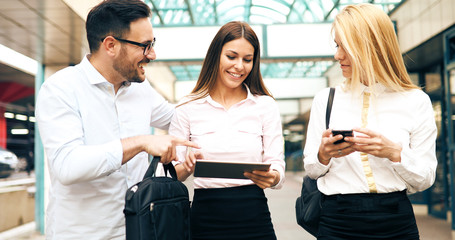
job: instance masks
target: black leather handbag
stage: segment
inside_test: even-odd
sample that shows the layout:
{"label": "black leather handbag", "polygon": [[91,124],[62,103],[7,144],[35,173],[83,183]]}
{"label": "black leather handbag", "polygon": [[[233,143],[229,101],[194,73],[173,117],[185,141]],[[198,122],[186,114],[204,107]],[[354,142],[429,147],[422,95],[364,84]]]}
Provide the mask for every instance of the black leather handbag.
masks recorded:
{"label": "black leather handbag", "polygon": [[[190,240],[190,205],[188,189],[182,182],[178,181],[175,169],[172,163],[163,166],[165,171],[166,176],[158,177],[155,174],[160,158],[156,156],[151,162],[147,171],[144,176],[143,180],[129,188],[126,194],[124,212],[126,223],[126,240],[163,240],[167,239],[178,240]],[[167,177],[168,173],[172,177]]]}
{"label": "black leather handbag", "polygon": [[[295,209],[296,207],[296,215],[297,223],[309,233],[316,237],[319,229],[319,222],[321,211],[321,203],[322,193],[318,190],[317,185],[317,181],[307,176],[304,176],[302,185],[301,194],[296,200]],[[333,101],[335,90],[335,88],[330,88],[330,92],[327,105],[326,114],[326,128],[328,128]]]}

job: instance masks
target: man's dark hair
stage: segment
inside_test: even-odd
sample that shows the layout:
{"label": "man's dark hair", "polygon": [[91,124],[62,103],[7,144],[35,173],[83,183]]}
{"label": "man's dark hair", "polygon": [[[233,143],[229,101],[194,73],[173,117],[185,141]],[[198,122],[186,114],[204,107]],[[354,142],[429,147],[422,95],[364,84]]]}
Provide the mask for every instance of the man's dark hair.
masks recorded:
{"label": "man's dark hair", "polygon": [[150,17],[151,13],[149,6],[140,0],[104,0],[99,4],[93,8],[92,8],[87,17],[86,24],[87,39],[89,44],[90,52],[92,53],[97,52],[103,38],[107,36],[113,36],[118,38],[122,38],[130,31],[130,23],[142,18]]}

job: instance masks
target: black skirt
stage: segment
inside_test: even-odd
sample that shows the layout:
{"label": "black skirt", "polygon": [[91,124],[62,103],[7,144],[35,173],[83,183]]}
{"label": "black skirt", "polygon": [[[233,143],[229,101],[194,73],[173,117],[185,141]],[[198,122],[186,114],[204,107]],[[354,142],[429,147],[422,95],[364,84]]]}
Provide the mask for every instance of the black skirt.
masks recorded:
{"label": "black skirt", "polygon": [[271,220],[266,198],[263,190],[256,185],[248,185],[239,187],[207,189],[195,189],[191,211],[191,229],[193,240],[200,240],[204,239],[217,240],[226,239],[224,240],[244,239],[252,240],[256,239],[265,240],[276,240],[275,234]]}
{"label": "black skirt", "polygon": [[318,236],[318,240],[367,240],[372,239],[415,240],[420,239],[412,206],[407,196],[405,191],[397,192],[382,194],[341,194],[326,196],[324,195],[322,199],[322,209]]}

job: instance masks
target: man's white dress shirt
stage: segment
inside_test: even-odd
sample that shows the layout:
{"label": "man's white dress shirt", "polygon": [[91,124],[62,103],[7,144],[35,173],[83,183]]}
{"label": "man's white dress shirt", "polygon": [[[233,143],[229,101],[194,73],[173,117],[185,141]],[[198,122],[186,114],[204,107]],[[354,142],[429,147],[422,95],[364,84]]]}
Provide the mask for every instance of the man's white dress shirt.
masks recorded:
{"label": "man's white dress shirt", "polygon": [[[169,129],[169,134],[189,140],[198,144],[202,149],[194,149],[203,153],[204,159],[213,160],[257,162],[266,162],[271,163],[271,168],[276,170],[280,173],[281,181],[273,188],[281,188],[284,181],[285,164],[284,159],[284,143],[279,109],[274,99],[268,96],[255,96],[248,90],[248,97],[227,110],[209,96],[198,100],[192,101],[177,107]],[[194,178],[194,188],[214,188],[231,187],[255,184],[250,180],[245,180],[214,178]],[[177,147],[177,152],[180,163],[185,161],[186,147]],[[180,102],[185,102],[189,99],[184,99]]]}
{"label": "man's white dress shirt", "polygon": [[144,152],[137,155],[126,164],[121,165],[123,153],[120,139],[132,136],[150,134],[151,126],[167,129],[175,109],[146,82],[140,83],[124,84],[115,95],[113,86],[91,65],[86,56],[78,65],[66,68],[52,75],[41,87],[36,106],[36,116],[47,159],[51,181],[46,223],[46,239],[125,239],[125,225],[123,211],[125,194],[128,187],[140,181],[148,166],[148,155]]}
{"label": "man's white dress shirt", "polygon": [[[401,144],[402,148],[401,157],[401,163],[393,163],[388,159],[368,155],[368,159],[374,178],[378,193],[387,193],[406,189],[410,192],[422,191],[430,187],[434,182],[437,163],[435,152],[435,143],[437,132],[435,121],[435,116],[430,99],[422,90],[412,90],[404,92],[393,92],[381,85],[371,88],[362,85],[357,91],[344,91],[340,85],[336,88],[330,120],[329,128],[336,130],[346,130],[362,126],[362,116],[363,92],[371,92],[368,111],[367,128],[379,133],[394,142]],[[318,189],[326,195],[357,193],[368,193],[369,189],[359,152],[355,152],[344,157],[332,158],[329,164],[325,166],[319,162],[317,156],[322,137],[322,133],[325,129],[325,117],[329,88],[318,93],[315,97],[312,105],[304,152],[304,166],[307,173],[313,179],[318,178]]]}

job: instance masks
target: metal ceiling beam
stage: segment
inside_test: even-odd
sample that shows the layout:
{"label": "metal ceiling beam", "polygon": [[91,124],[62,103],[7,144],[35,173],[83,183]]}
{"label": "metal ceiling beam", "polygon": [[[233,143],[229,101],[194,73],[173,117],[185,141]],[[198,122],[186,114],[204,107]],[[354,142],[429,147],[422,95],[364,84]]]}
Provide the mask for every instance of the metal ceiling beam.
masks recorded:
{"label": "metal ceiling beam", "polygon": [[333,11],[335,9],[339,7],[340,0],[336,0],[336,1],[331,9],[327,13],[324,18],[324,21],[327,21],[330,15]]}
{"label": "metal ceiling beam", "polygon": [[313,17],[313,21],[314,20],[313,22],[318,22],[316,21],[317,19],[317,18],[313,11],[312,10],[309,6],[306,0],[301,0],[301,1],[306,8],[307,10],[305,11],[309,11]]}
{"label": "metal ceiling beam", "polygon": [[173,7],[166,7],[158,9],[161,11],[173,11],[171,12],[178,11],[188,11],[188,9],[184,7],[177,7],[179,8]]}
{"label": "metal ceiling beam", "polygon": [[[289,22],[289,18],[291,14],[294,9],[294,4],[295,4],[297,0],[294,0],[290,6],[289,7],[289,12],[286,17],[286,22]],[[300,15],[299,16],[300,18]]]}
{"label": "metal ceiling beam", "polygon": [[[259,5],[253,5],[256,7],[265,9],[275,12],[284,16],[285,15],[281,12],[277,10],[267,6]],[[266,15],[254,14],[257,15],[264,16]],[[269,15],[268,17],[270,17]]]}
{"label": "metal ceiling beam", "polygon": [[244,5],[235,5],[228,9],[223,10],[225,11],[220,12],[220,15],[224,15],[231,11],[233,10],[231,9],[240,8],[244,8]]}
{"label": "metal ceiling beam", "polygon": [[163,25],[165,24],[163,19],[159,12],[159,10],[156,5],[154,1],[155,0],[146,0],[151,3],[153,8],[152,11],[153,12],[156,14],[159,19],[161,24]]}
{"label": "metal ceiling beam", "polygon": [[245,2],[244,19],[245,21],[250,22],[251,13],[252,1],[253,0],[246,0]]}
{"label": "metal ceiling beam", "polygon": [[308,76],[307,75],[310,71],[312,69],[316,66],[315,62],[311,62],[312,64],[312,65],[308,67],[304,73],[304,76]]}
{"label": "metal ceiling beam", "polygon": [[285,78],[289,78],[290,75],[296,66],[296,62],[293,62],[292,65],[288,70],[285,75]]}
{"label": "metal ceiling beam", "polygon": [[195,22],[191,6],[192,6],[189,2],[189,0],[186,0],[184,1],[187,6],[187,10],[189,14],[192,25],[195,25]]}
{"label": "metal ceiling beam", "polygon": [[219,24],[218,22],[218,18],[217,5],[216,0],[214,0],[212,5],[214,13],[214,24]]}

